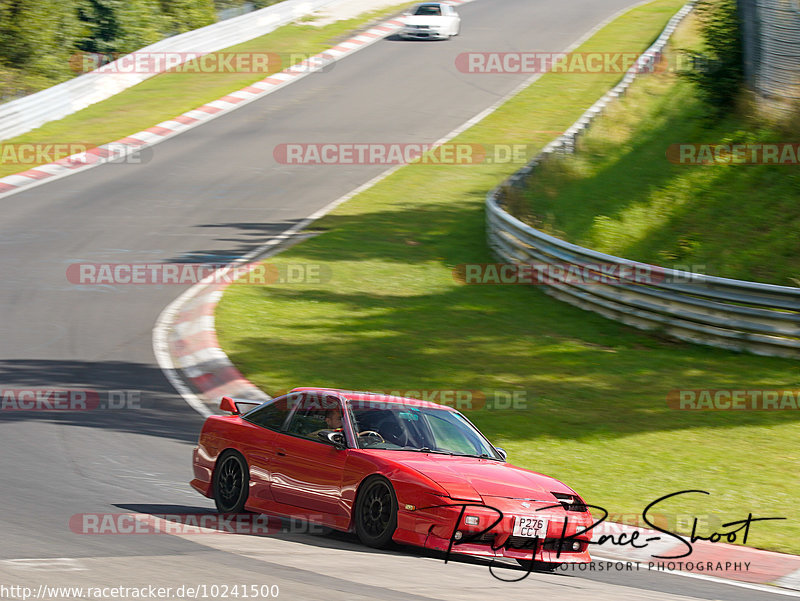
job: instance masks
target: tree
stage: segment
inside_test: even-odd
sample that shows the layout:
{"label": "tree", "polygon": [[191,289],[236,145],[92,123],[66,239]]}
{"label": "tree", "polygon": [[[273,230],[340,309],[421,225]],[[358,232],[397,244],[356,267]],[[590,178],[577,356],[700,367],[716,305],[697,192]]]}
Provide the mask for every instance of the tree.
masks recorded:
{"label": "tree", "polygon": [[162,39],[169,28],[169,19],[161,12],[161,8],[157,0],[84,0],[78,7],[79,18],[88,26],[88,35],[77,44],[78,48],[87,52],[95,52],[105,54],[126,54]]}
{"label": "tree", "polygon": [[701,52],[690,52],[694,68],[686,73],[687,77],[696,83],[702,98],[718,113],[727,110],[734,104],[743,84],[743,55],[739,16],[736,0],[700,0],[697,9],[701,24],[701,31],[704,47]]}
{"label": "tree", "polygon": [[75,10],[75,2],[54,0],[0,0],[0,64],[8,68],[24,70],[32,75],[44,77],[59,77],[69,74],[69,59],[76,41],[85,33]]}
{"label": "tree", "polygon": [[167,17],[169,30],[165,33],[172,35],[199,28],[216,22],[216,15],[213,0],[160,0],[161,12]]}

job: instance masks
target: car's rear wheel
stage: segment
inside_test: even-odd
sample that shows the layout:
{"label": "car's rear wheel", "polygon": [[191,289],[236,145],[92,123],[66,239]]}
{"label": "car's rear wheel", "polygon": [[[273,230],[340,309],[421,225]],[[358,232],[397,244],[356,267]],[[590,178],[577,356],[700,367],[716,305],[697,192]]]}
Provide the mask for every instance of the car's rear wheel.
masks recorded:
{"label": "car's rear wheel", "polygon": [[561,564],[554,562],[545,562],[532,560],[518,559],[516,560],[526,571],[533,572],[555,572]]}
{"label": "car's rear wheel", "polygon": [[397,499],[391,484],[382,477],[374,477],[363,484],[356,501],[354,518],[357,535],[363,544],[376,548],[382,548],[388,545],[397,526]]}
{"label": "car's rear wheel", "polygon": [[218,459],[213,478],[213,489],[215,504],[220,513],[239,513],[243,511],[248,495],[249,476],[245,459],[236,451],[227,451]]}

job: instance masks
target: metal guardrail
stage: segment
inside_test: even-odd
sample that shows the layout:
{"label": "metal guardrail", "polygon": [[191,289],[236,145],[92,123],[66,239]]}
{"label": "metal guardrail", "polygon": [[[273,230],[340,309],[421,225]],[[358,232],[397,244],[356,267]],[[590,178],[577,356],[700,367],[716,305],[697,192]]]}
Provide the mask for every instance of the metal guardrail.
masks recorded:
{"label": "metal guardrail", "polygon": [[[509,189],[521,186],[539,164],[557,152],[573,152],[577,139],[610,102],[624,94],[638,72],[645,70],[659,59],[665,45],[679,23],[693,8],[691,1],[672,18],[659,38],[643,55],[621,82],[590,108],[567,132],[550,144],[532,161],[487,195],[486,204],[488,244],[501,261],[549,269],[546,282],[542,282],[547,293],[562,301],[641,329],[654,330],[678,339],[734,350],[766,355],[800,358],[800,288],[736,280],[658,267],[605,254],[564,241],[535,229],[509,214],[502,207]],[[571,277],[569,269],[598,275],[595,281]]]}
{"label": "metal guardrail", "polygon": [[[159,73],[113,73],[116,60],[103,67],[41,91],[0,105],[0,140],[22,134],[53,120],[59,119],[110,97]],[[285,0],[277,4],[195,30],[167,38],[136,51],[138,53],[209,53],[256,38],[328,4],[335,0]]]}

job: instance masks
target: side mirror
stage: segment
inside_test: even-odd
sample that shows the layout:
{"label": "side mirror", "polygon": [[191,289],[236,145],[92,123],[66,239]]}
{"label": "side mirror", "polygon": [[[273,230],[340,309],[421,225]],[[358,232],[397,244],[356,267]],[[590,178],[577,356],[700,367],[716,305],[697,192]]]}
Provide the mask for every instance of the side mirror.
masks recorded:
{"label": "side mirror", "polygon": [[343,433],[338,431],[325,430],[318,433],[318,435],[322,440],[331,444],[337,449],[342,450],[346,449],[346,441],[345,437]]}
{"label": "side mirror", "polygon": [[229,412],[235,415],[241,414],[232,398],[227,396],[223,396],[221,400],[220,406],[220,410],[225,412]]}
{"label": "side mirror", "polygon": [[506,450],[500,447],[495,447],[495,448],[501,456],[501,457],[505,462],[507,459],[507,454]]}

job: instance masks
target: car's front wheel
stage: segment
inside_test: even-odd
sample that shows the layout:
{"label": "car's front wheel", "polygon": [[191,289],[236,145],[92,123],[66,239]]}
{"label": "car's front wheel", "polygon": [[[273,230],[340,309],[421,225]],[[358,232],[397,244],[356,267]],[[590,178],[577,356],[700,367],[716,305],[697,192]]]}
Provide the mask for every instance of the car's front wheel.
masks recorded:
{"label": "car's front wheel", "polygon": [[248,496],[249,476],[245,459],[236,451],[227,451],[218,459],[213,478],[213,491],[215,503],[219,513],[239,513],[243,511]]}
{"label": "car's front wheel", "polygon": [[354,518],[357,535],[363,544],[376,548],[382,548],[388,545],[397,526],[397,512],[398,506],[396,496],[392,486],[388,481],[380,477],[374,477],[363,484],[356,501]]}

